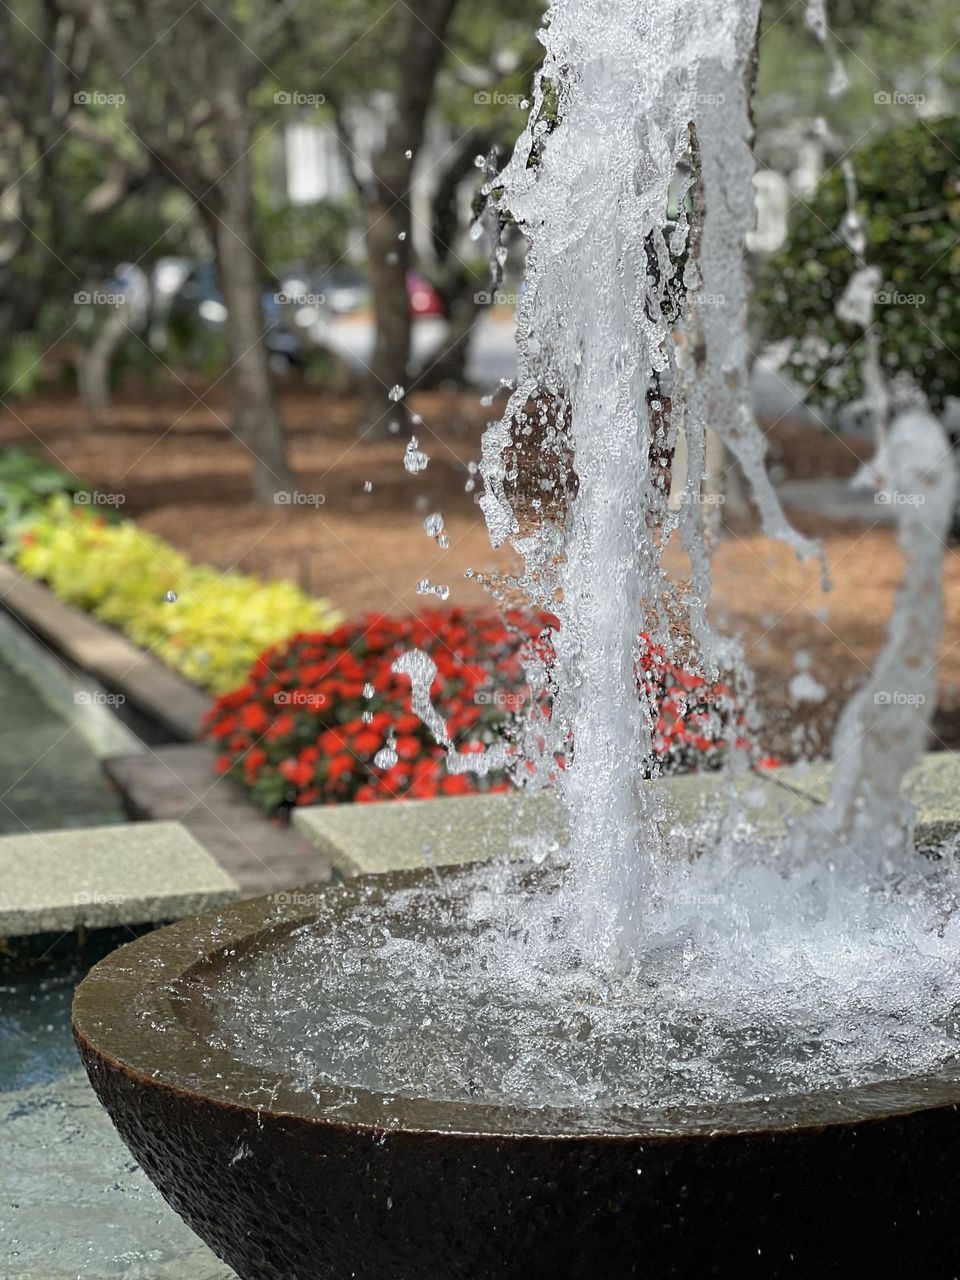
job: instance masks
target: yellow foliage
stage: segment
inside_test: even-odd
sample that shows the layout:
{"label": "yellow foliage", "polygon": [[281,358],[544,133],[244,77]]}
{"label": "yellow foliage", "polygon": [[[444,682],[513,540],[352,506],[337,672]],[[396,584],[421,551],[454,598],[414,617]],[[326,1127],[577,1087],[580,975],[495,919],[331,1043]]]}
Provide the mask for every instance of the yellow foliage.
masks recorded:
{"label": "yellow foliage", "polygon": [[241,684],[259,653],[299,631],[328,631],[343,619],[325,600],[312,598],[286,581],[265,582],[238,572],[221,573],[212,567],[196,565],[165,541],[144,531],[130,520],[110,522],[57,496],[22,537],[15,561],[22,572],[45,581],[57,596],[113,626],[198,685],[217,694]]}

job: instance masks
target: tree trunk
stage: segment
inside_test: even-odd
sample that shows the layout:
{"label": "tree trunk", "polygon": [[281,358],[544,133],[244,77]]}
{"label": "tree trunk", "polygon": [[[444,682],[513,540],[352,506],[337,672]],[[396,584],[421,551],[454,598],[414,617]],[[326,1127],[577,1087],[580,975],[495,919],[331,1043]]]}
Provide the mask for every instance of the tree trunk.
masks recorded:
{"label": "tree trunk", "polygon": [[[391,399],[390,392],[395,386],[406,387],[408,383],[412,326],[406,285],[412,218],[406,205],[391,194],[393,183],[376,172],[376,194],[369,207],[366,245],[373,300],[375,340],[365,385],[363,434],[387,435],[391,421],[398,421],[404,435],[409,432],[409,416],[404,402]],[[388,165],[390,176],[396,165]]]}
{"label": "tree trunk", "polygon": [[473,292],[456,298],[450,307],[447,319],[447,328],[436,348],[428,356],[424,363],[423,372],[418,379],[418,385],[426,389],[447,385],[464,386],[466,382],[466,365],[475,322],[481,307],[476,300],[478,294]]}
{"label": "tree trunk", "polygon": [[278,493],[292,491],[293,481],[287,460],[283,428],[268,362],[261,297],[264,271],[256,246],[248,140],[236,138],[233,145],[242,155],[217,186],[216,199],[204,212],[213,240],[219,281],[227,313],[225,324],[229,363],[228,378],[231,400],[231,430],[253,456],[253,501],[263,504],[273,504]]}
{"label": "tree trunk", "polygon": [[388,430],[390,422],[399,420],[402,428],[409,424],[405,406],[389,398],[393,386],[407,387],[410,352],[411,324],[405,279],[410,259],[410,178],[416,157],[422,147],[427,114],[446,47],[445,34],[457,0],[414,0],[404,6],[404,28],[400,43],[399,65],[402,69],[396,92],[394,108],[384,141],[374,158],[372,191],[369,198],[366,242],[368,262],[374,295],[375,343],[365,390],[364,432]]}
{"label": "tree trunk", "polygon": [[77,360],[77,377],[80,397],[93,425],[99,425],[104,422],[109,411],[111,398],[110,377],[113,360],[126,334],[125,312],[127,304],[121,303],[110,311],[88,348],[81,350]]}

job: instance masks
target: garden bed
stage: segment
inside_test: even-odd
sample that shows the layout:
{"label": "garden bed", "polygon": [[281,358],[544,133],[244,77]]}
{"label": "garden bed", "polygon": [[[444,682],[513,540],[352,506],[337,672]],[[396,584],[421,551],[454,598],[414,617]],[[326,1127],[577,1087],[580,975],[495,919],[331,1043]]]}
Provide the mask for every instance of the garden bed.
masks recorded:
{"label": "garden bed", "polygon": [[[253,508],[248,500],[248,457],[225,429],[227,402],[215,392],[208,409],[183,394],[119,399],[109,426],[90,433],[72,400],[64,396],[42,399],[0,419],[0,442],[42,442],[91,486],[124,494],[123,512],[197,561],[293,581],[309,592],[329,597],[347,617],[372,609],[400,615],[423,605],[416,585],[423,576],[451,585],[451,602],[468,606],[489,602],[477,579],[463,579],[464,569],[499,572],[512,565],[509,553],[492,551],[474,493],[465,493],[469,461],[478,457],[480,434],[496,406],[483,407],[476,394],[430,393],[412,396],[413,408],[426,419],[421,441],[432,456],[427,471],[412,477],[402,466],[402,444],[395,439],[358,441],[359,403],[354,399],[288,385],[281,399],[301,489],[325,495],[322,506]],[[716,555],[716,612],[744,635],[767,724],[764,747],[784,760],[826,751],[838,708],[878,651],[901,567],[893,530],[840,524],[799,516],[806,530],[823,535],[836,588],[830,597],[820,595],[815,566],[798,566],[791,553],[756,535],[743,517],[733,517]],[[788,476],[806,479],[849,472],[857,462],[847,445],[812,427],[786,421],[771,429],[771,452]],[[948,638],[960,634],[960,560],[951,548],[945,564],[946,618],[935,745],[960,746],[960,651]],[[800,655],[825,691],[822,701],[785,705],[784,692]],[[434,510],[442,511],[451,546],[442,552],[424,535],[423,518]]]}

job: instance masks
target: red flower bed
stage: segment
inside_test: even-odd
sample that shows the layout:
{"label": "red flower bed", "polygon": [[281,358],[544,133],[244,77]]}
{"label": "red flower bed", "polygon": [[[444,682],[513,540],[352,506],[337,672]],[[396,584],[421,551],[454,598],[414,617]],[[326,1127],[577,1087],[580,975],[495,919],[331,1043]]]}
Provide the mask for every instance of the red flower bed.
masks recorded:
{"label": "red flower bed", "polygon": [[[269,812],[300,804],[427,797],[503,789],[509,785],[503,771],[480,777],[447,774],[443,750],[410,708],[410,683],[390,669],[396,658],[410,649],[422,649],[436,662],[438,674],[431,694],[459,751],[479,751],[499,737],[530,697],[521,664],[525,648],[533,643],[549,658],[552,617],[512,611],[505,615],[452,608],[426,611],[402,620],[373,614],[324,634],[299,634],[261,655],[242,687],[216,699],[205,732],[219,743],[218,772],[231,771],[249,787],[258,803]],[[717,766],[724,752],[724,729],[733,709],[729,691],[664,661],[660,651],[646,644],[638,690],[656,716],[655,750],[670,770]],[[377,755],[386,745],[396,757]]]}

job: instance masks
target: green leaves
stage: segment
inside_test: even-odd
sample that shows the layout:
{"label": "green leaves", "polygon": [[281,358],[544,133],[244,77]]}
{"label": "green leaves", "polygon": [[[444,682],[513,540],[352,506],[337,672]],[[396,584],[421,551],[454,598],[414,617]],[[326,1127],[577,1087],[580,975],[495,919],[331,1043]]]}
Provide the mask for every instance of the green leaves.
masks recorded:
{"label": "green leaves", "polygon": [[[941,412],[946,397],[960,394],[960,298],[954,284],[960,257],[953,249],[960,241],[960,184],[956,156],[960,151],[960,119],[925,120],[884,134],[853,155],[858,187],[858,211],[867,223],[868,244],[864,259],[883,273],[875,311],[881,342],[881,357],[888,373],[906,372],[927,395],[934,411]],[[756,293],[767,340],[789,342],[788,364],[809,387],[808,400],[829,410],[857,399],[864,393],[859,364],[859,329],[838,319],[833,309],[859,263],[837,234],[847,203],[842,172],[832,168],[809,203],[798,205],[787,243],[767,262]]]}

